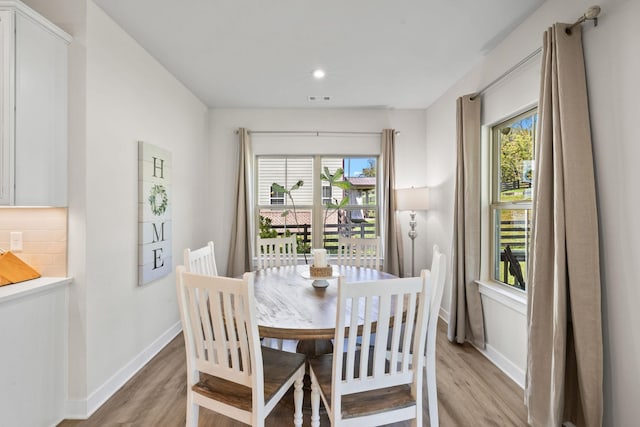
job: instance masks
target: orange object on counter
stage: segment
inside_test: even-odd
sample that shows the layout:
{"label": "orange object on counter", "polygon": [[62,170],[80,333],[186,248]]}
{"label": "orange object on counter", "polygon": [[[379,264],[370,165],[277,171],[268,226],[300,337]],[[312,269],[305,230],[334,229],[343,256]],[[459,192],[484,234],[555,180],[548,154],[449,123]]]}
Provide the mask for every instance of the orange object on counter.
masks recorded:
{"label": "orange object on counter", "polygon": [[24,281],[41,277],[41,274],[10,251],[0,254],[0,286]]}

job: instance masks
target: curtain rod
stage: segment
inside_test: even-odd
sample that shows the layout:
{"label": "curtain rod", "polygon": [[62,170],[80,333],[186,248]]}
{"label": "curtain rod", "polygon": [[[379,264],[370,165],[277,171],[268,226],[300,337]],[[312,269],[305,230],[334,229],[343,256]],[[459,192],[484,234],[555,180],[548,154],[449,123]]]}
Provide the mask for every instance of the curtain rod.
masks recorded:
{"label": "curtain rod", "polygon": [[470,99],[474,100],[485,93],[491,88],[508,76],[526,64],[541,53],[543,47],[540,47],[534,51],[492,81],[479,91],[474,94]]}
{"label": "curtain rod", "polygon": [[[351,131],[257,131],[249,130],[248,133],[251,134],[307,134],[313,136],[321,136],[321,134],[343,134],[366,135],[382,135],[382,132]],[[395,131],[396,136],[400,134],[400,131]],[[236,135],[238,132],[236,129]]]}
{"label": "curtain rod", "polygon": [[[540,47],[521,60],[498,77],[492,81],[479,91],[474,94],[471,98],[473,100],[482,95],[492,87],[527,63],[541,53],[543,47]],[[576,20],[573,24],[566,28],[565,32],[569,35],[571,35],[572,29],[588,20],[594,20],[594,26],[597,26],[597,17],[602,9],[598,6],[590,6],[587,10],[581,17]]]}
{"label": "curtain rod", "polygon": [[594,20],[594,26],[598,26],[598,18],[597,18],[601,11],[601,7],[596,5],[588,8],[587,11],[570,26],[565,30],[566,34],[571,35],[572,30],[577,26],[583,23],[588,20]]}

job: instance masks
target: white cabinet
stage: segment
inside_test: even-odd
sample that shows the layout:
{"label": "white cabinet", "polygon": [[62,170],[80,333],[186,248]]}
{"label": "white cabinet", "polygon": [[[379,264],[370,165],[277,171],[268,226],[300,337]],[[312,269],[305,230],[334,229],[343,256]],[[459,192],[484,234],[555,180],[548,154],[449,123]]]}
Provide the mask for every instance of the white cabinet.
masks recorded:
{"label": "white cabinet", "polygon": [[67,206],[67,50],[71,37],[19,1],[0,1],[0,204],[24,206]]}
{"label": "white cabinet", "polygon": [[72,280],[64,278],[43,278],[0,287],[0,340],[3,344],[0,353],[0,426],[55,426],[64,418],[65,410],[67,368],[66,364],[67,344],[68,312],[67,289]]}

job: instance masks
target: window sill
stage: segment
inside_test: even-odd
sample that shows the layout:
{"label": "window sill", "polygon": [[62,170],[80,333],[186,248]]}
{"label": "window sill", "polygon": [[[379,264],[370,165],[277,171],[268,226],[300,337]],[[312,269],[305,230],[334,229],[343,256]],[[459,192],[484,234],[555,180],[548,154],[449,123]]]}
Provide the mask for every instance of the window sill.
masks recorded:
{"label": "window sill", "polygon": [[480,294],[496,301],[526,316],[527,312],[527,297],[526,293],[510,289],[503,285],[493,282],[476,280],[475,282],[478,286]]}

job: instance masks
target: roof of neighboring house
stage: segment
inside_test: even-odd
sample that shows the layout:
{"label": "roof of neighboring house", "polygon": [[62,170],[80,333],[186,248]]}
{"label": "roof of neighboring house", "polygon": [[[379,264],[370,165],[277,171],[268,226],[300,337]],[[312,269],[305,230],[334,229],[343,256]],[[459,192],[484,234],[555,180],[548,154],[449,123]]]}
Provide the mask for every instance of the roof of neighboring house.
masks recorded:
{"label": "roof of neighboring house", "polygon": [[376,177],[350,177],[346,179],[350,182],[352,186],[357,187],[361,187],[374,188],[376,184]]}

